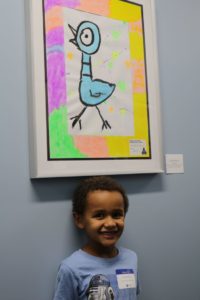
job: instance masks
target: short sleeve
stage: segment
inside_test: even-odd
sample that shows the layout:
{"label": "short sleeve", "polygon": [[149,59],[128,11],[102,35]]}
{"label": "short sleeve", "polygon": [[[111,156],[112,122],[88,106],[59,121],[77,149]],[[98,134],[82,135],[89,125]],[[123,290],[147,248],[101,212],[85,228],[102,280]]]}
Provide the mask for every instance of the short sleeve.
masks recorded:
{"label": "short sleeve", "polygon": [[60,267],[57,275],[56,282],[55,291],[53,300],[77,300],[78,298],[78,286],[77,281],[74,275],[70,269],[61,265],[61,267]]}

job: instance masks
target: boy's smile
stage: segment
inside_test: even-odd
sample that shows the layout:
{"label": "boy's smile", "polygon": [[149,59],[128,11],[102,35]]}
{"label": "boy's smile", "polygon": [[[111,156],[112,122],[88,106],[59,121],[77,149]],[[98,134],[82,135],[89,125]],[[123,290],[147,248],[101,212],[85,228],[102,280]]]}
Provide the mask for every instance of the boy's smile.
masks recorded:
{"label": "boy's smile", "polygon": [[83,214],[78,216],[75,216],[75,220],[78,227],[84,230],[88,238],[88,242],[83,249],[87,252],[93,255],[104,257],[112,257],[116,255],[117,251],[115,245],[118,240],[123,232],[125,215],[124,208],[124,202],[123,197],[120,192],[116,191],[96,190],[89,193],[87,197],[87,202],[85,210]]}

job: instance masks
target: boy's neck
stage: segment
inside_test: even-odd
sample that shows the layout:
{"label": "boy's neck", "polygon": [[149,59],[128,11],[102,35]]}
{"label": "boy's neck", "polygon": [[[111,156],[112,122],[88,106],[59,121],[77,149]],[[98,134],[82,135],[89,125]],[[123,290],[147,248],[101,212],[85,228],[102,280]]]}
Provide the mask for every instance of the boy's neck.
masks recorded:
{"label": "boy's neck", "polygon": [[98,249],[95,248],[88,244],[86,244],[86,245],[82,247],[82,250],[89,254],[97,257],[106,258],[112,258],[118,255],[118,249],[116,247],[108,248],[104,248],[98,247]]}

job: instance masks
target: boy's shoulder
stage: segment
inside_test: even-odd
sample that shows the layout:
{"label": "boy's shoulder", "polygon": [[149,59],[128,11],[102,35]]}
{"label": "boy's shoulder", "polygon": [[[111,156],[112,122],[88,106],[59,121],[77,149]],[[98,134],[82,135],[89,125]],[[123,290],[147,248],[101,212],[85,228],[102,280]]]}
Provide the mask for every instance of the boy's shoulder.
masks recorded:
{"label": "boy's shoulder", "polygon": [[131,249],[123,247],[120,247],[118,248],[121,253],[123,253],[133,255],[137,255],[136,252]]}
{"label": "boy's shoulder", "polygon": [[136,252],[133,251],[133,250],[123,247],[119,247],[119,253],[120,253],[122,257],[127,257],[125,258],[130,257],[137,259],[137,255]]}
{"label": "boy's shoulder", "polygon": [[79,250],[81,249],[75,251],[64,259],[62,260],[61,265],[64,266],[69,266],[74,267],[76,265],[80,264],[80,260],[82,259],[82,252]]}
{"label": "boy's shoulder", "polygon": [[82,266],[89,265],[94,262],[95,262],[95,257],[93,257],[89,255],[81,249],[79,249],[75,251],[70,255],[63,260],[62,260],[61,264],[61,268],[63,269],[76,270],[82,268]]}

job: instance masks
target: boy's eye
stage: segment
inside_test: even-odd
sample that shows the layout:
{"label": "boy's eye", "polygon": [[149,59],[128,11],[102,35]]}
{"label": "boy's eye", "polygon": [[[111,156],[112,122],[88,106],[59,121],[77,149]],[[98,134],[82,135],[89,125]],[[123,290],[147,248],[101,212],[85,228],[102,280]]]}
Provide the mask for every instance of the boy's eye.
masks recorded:
{"label": "boy's eye", "polygon": [[94,214],[93,217],[99,219],[103,219],[105,215],[103,212],[98,212]]}
{"label": "boy's eye", "polygon": [[124,217],[124,212],[122,211],[115,211],[117,212],[113,212],[112,217],[116,219]]}
{"label": "boy's eye", "polygon": [[[115,219],[119,219],[123,217],[124,217],[124,213],[123,210],[115,210],[117,211],[113,211],[111,214],[112,218]],[[106,212],[100,211],[98,212],[97,212],[93,214],[93,218],[97,219],[101,219],[106,218],[104,217],[108,214]]]}

